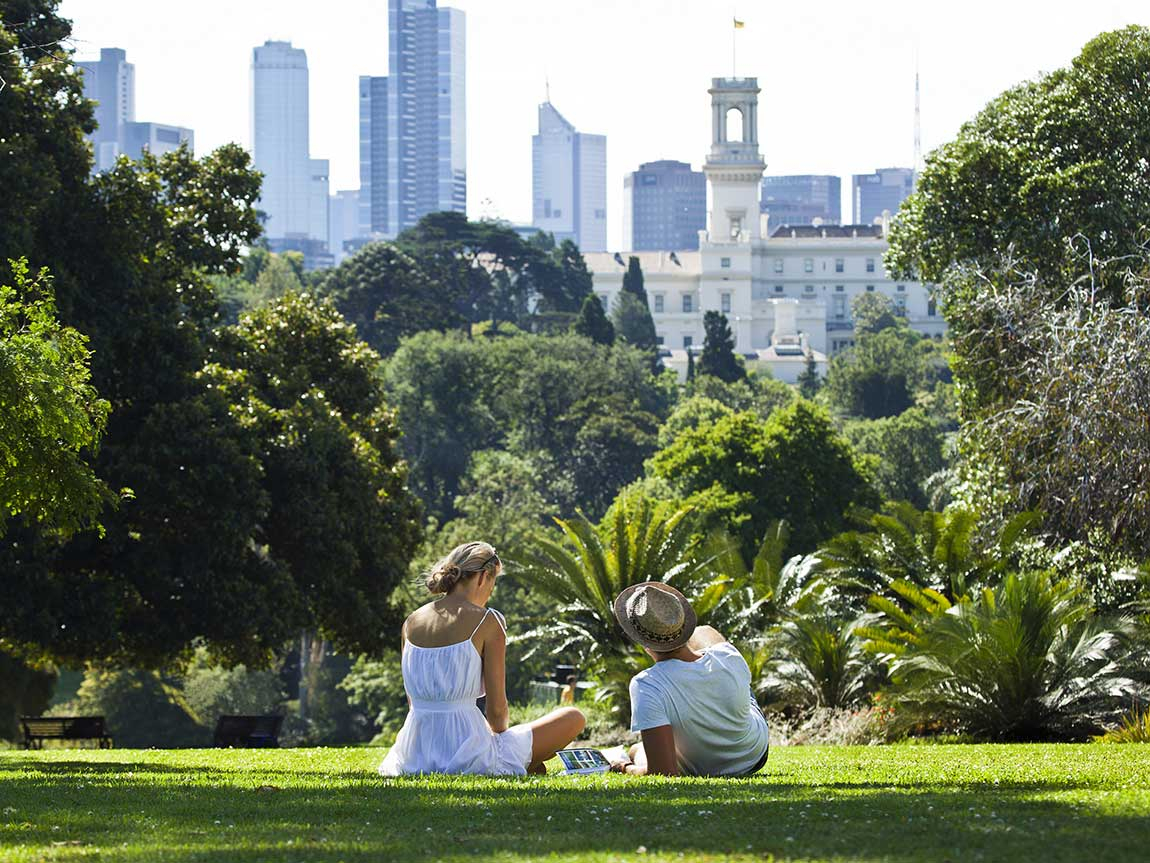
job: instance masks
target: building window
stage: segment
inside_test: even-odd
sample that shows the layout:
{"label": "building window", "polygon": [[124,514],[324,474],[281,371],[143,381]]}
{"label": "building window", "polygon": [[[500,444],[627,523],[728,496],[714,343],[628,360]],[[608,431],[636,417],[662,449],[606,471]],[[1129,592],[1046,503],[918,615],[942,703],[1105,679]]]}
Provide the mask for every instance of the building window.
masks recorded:
{"label": "building window", "polygon": [[874,292],[876,286],[872,285],[866,285],[865,290],[868,292]]}
{"label": "building window", "polygon": [[813,295],[815,292],[815,286],[810,284],[804,286],[804,293],[807,295]]}
{"label": "building window", "polygon": [[665,337],[660,335],[656,337],[657,345],[662,346],[665,344]]}
{"label": "building window", "polygon": [[685,313],[691,313],[693,310],[693,297],[689,294],[684,294],[682,297],[682,311]]}
{"label": "building window", "polygon": [[840,273],[844,272],[845,262],[843,258],[835,258],[835,272]]}
{"label": "building window", "polygon": [[654,312],[659,313],[664,313],[664,296],[660,294],[656,294],[654,297]]}
{"label": "building window", "polygon": [[896,312],[901,316],[906,316],[906,300],[905,296],[897,296],[894,303]]}
{"label": "building window", "polygon": [[875,272],[875,258],[866,258],[866,272],[871,273]]}
{"label": "building window", "polygon": [[720,264],[721,268],[731,268],[731,257],[721,257]]}
{"label": "building window", "polygon": [[784,285],[775,285],[774,288],[774,292],[777,293],[783,293],[784,289]]}
{"label": "building window", "polygon": [[906,286],[901,284],[896,287],[897,292],[902,293],[906,291]]}
{"label": "building window", "polygon": [[776,258],[774,262],[774,272],[779,273],[784,272],[784,261],[780,258]]}
{"label": "building window", "polygon": [[731,293],[721,293],[720,299],[721,313],[728,314],[731,310]]}
{"label": "building window", "polygon": [[835,292],[838,293],[844,293],[846,288],[842,285],[836,285],[835,288]]}
{"label": "building window", "polygon": [[683,348],[688,350],[692,347],[693,341],[692,336],[687,335],[683,337]]}
{"label": "building window", "polygon": [[833,313],[836,320],[845,320],[846,316],[846,300],[845,296],[836,296],[834,299]]}
{"label": "building window", "polygon": [[937,308],[935,299],[932,297],[928,300],[927,313],[929,317],[937,317]]}
{"label": "building window", "polygon": [[809,273],[814,272],[814,263],[813,258],[804,258],[804,272]]}

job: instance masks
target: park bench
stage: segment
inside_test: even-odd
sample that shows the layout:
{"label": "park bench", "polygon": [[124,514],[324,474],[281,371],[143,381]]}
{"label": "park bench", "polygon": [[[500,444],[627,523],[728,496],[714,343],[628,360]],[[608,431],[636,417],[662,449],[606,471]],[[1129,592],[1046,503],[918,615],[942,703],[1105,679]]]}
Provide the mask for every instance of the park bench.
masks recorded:
{"label": "park bench", "polygon": [[267,747],[272,748],[279,747],[278,739],[283,719],[281,715],[221,715],[218,720],[214,736],[214,747]]}
{"label": "park bench", "polygon": [[107,734],[104,716],[58,717],[24,716],[20,720],[23,728],[25,749],[41,749],[45,740],[97,740],[100,748],[112,748],[112,738]]}

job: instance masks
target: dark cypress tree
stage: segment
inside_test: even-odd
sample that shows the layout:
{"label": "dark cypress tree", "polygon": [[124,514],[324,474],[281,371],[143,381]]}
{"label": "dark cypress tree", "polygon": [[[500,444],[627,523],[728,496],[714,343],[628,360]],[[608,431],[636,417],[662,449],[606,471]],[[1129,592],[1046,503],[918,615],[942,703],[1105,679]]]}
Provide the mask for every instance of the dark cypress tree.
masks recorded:
{"label": "dark cypress tree", "polygon": [[693,351],[689,348],[687,350],[687,362],[686,379],[687,383],[693,382],[696,376],[696,370]]}
{"label": "dark cypress tree", "polygon": [[812,352],[808,351],[806,357],[806,365],[804,371],[797,377],[797,384],[801,395],[805,398],[813,398],[818,392],[822,385],[817,369],[816,363]]}
{"label": "dark cypress tree", "polygon": [[642,302],[644,306],[648,306],[648,299],[644,285],[644,279],[638,256],[630,256],[627,270],[623,278],[622,291],[633,295]]}
{"label": "dark cypress tree", "polygon": [[596,296],[590,293],[583,301],[579,314],[572,328],[575,333],[590,339],[597,344],[610,345],[615,341],[615,329],[603,310],[602,301]]}
{"label": "dark cypress tree", "polygon": [[746,375],[734,352],[734,339],[726,316],[716,311],[707,311],[704,317],[705,340],[702,354],[699,362],[698,373],[711,375],[729,383],[740,380]]}

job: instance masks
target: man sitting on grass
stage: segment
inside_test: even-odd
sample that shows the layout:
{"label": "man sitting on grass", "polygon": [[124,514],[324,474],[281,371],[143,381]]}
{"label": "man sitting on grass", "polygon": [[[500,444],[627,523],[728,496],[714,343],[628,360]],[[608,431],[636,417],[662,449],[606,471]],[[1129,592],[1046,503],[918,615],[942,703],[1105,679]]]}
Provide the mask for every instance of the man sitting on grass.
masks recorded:
{"label": "man sitting on grass", "polygon": [[630,684],[632,711],[631,731],[641,732],[642,741],[631,748],[630,757],[613,763],[611,769],[632,775],[659,774],[665,775],[748,776],[760,770],[767,760],[769,739],[768,725],[751,692],[749,666],[736,649],[711,626],[696,627],[696,616],[687,599],[676,589],[659,582],[647,582],[626,588],[614,602],[615,615],[624,632],[650,655],[656,665],[635,675]]}

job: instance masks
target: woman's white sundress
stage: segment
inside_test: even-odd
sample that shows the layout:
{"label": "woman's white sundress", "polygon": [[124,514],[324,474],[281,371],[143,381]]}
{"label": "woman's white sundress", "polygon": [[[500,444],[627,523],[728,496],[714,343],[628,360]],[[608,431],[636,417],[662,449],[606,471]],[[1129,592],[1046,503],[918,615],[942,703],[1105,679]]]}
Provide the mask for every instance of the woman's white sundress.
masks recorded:
{"label": "woman's white sundress", "polygon": [[[470,637],[464,641],[442,647],[426,648],[406,642],[401,661],[404,686],[412,706],[393,746],[378,769],[383,776],[428,773],[499,775],[524,775],[530,762],[533,734],[529,725],[515,725],[500,733],[493,732],[475,701],[485,694],[481,657]],[[496,611],[495,618],[503,625],[501,617]]]}

